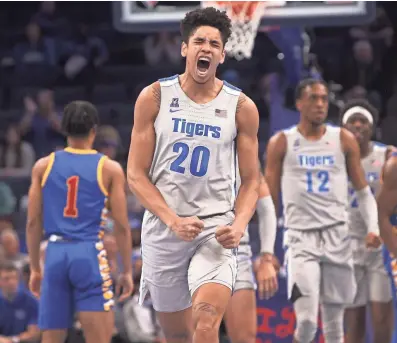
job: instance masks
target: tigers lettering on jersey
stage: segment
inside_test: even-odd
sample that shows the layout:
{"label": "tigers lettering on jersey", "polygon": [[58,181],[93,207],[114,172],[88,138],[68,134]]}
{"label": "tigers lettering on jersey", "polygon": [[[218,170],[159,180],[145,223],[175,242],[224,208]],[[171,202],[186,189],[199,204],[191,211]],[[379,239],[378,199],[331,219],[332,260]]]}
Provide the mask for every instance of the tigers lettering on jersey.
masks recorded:
{"label": "tigers lettering on jersey", "polygon": [[221,138],[221,127],[217,126],[186,121],[186,119],[176,118],[172,118],[173,124],[173,132],[181,133],[186,134],[187,137],[199,136],[210,137],[217,139]]}
{"label": "tigers lettering on jersey", "polygon": [[298,158],[300,166],[309,167],[331,166],[335,164],[335,159],[333,155],[318,156],[304,155],[298,155]]}

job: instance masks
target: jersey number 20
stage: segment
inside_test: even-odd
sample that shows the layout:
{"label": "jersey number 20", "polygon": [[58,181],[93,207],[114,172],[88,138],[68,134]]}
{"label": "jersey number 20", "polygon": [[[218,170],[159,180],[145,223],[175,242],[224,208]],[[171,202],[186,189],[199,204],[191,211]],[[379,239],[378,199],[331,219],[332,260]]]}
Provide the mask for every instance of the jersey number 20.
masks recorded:
{"label": "jersey number 20", "polygon": [[[329,172],[324,170],[322,171],[315,172],[309,171],[306,172],[307,180],[307,192],[311,193],[315,192],[322,193],[329,192],[329,186],[328,188],[329,179]],[[318,186],[314,186],[314,184],[318,184]]]}
{"label": "jersey number 20", "polygon": [[[191,174],[197,177],[201,177],[205,175],[208,170],[208,166],[210,155],[210,150],[203,146],[196,146],[192,151],[189,170]],[[186,143],[178,142],[173,145],[173,152],[179,153],[179,156],[171,163],[170,168],[173,171],[181,174],[185,174],[185,168],[180,165],[185,161],[189,154],[189,147]]]}
{"label": "jersey number 20", "polygon": [[67,179],[66,183],[67,187],[67,194],[66,205],[64,208],[64,217],[72,218],[76,218],[78,215],[77,200],[77,196],[79,181],[79,177],[77,176],[72,176]]}

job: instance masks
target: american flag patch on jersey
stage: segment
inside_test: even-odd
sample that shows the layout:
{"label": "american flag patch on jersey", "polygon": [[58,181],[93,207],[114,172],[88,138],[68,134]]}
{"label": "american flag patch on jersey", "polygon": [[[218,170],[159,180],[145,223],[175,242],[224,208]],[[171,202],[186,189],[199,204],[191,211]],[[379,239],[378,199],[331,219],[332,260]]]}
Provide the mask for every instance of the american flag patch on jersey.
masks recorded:
{"label": "american flag patch on jersey", "polygon": [[227,110],[225,110],[215,109],[215,116],[223,118],[227,118]]}

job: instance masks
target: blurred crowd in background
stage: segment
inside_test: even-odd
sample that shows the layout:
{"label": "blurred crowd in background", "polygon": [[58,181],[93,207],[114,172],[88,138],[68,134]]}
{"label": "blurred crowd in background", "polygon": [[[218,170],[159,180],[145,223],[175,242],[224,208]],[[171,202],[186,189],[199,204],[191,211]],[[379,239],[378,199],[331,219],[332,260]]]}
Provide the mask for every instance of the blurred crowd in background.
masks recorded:
{"label": "blurred crowd in background", "polygon": [[[65,146],[65,139],[60,131],[60,120],[63,108],[69,101],[83,99],[92,101],[98,108],[101,120],[95,148],[125,166],[133,120],[134,101],[142,88],[160,78],[183,72],[184,62],[180,54],[180,38],[178,33],[163,32],[156,34],[128,34],[116,32],[111,23],[111,2],[47,2],[0,3],[0,262],[4,263],[0,271],[0,336],[13,336],[32,329],[37,321],[37,300],[32,297],[27,289],[29,262],[26,255],[25,236],[27,197],[31,168],[37,159]],[[308,73],[317,75],[327,81],[331,90],[329,120],[338,124],[339,107],[346,101],[355,98],[366,98],[379,110],[381,118],[376,131],[376,139],[387,144],[397,145],[397,96],[395,24],[387,16],[395,13],[382,3],[378,5],[376,21],[367,26],[312,29],[303,31],[305,69]],[[268,36],[277,32],[277,27],[262,29],[257,36],[252,59],[239,62],[229,59],[219,69],[219,77],[240,88],[255,101],[260,113],[260,155],[262,161],[271,126],[271,111],[294,111],[293,86],[287,79],[286,57]],[[127,303],[117,308],[115,339],[130,342],[150,342],[161,340],[161,333],[149,302],[142,308],[137,305],[141,262],[140,257],[140,234],[143,208],[127,188],[128,208],[133,240],[134,279],[136,292]],[[117,274],[117,250],[112,236],[111,223],[105,241],[113,273]],[[83,339],[76,322],[76,328],[70,334],[68,340],[73,343]],[[252,229],[251,238],[254,252],[258,250],[256,230]],[[7,295],[17,293],[19,301],[6,302]],[[39,340],[38,333],[32,332],[32,341]],[[43,242],[43,257],[46,248]]]}

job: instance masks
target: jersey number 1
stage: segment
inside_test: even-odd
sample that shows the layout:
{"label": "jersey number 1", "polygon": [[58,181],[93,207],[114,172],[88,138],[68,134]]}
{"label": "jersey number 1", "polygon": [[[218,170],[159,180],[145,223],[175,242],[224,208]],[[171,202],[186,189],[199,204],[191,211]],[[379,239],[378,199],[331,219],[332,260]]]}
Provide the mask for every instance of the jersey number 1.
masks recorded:
{"label": "jersey number 1", "polygon": [[64,217],[72,218],[76,218],[78,216],[77,201],[77,196],[79,181],[79,177],[77,176],[72,176],[68,178],[66,182],[67,186],[67,194],[66,205],[64,209]]}

